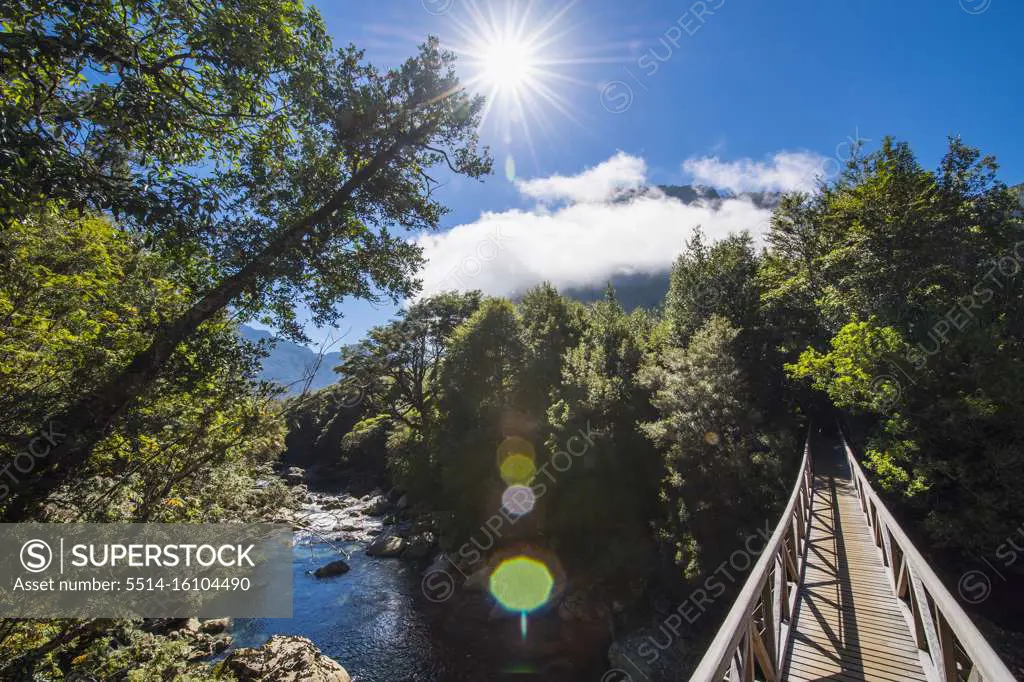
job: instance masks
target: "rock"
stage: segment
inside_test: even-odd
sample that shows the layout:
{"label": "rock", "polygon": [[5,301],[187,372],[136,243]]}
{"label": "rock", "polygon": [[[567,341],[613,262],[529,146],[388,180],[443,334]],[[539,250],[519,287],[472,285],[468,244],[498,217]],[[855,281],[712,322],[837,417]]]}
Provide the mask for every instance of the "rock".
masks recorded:
{"label": "rock", "polygon": [[384,532],[380,529],[371,529],[367,531],[367,535],[372,536],[379,536]]}
{"label": "rock", "polygon": [[404,510],[409,507],[408,495],[403,495],[396,501],[396,507],[400,510]]}
{"label": "rock", "polygon": [[225,659],[224,666],[227,671],[233,673],[240,682],[351,682],[350,676],[340,664],[326,656],[308,639],[303,637],[275,635],[259,649],[245,648],[235,650]]}
{"label": "rock", "polygon": [[285,482],[289,485],[298,485],[306,481],[306,472],[301,467],[293,466],[287,469],[284,474]]}
{"label": "rock", "polygon": [[145,620],[141,628],[144,631],[165,636],[181,629],[186,624],[188,619],[184,618],[157,618]]}
{"label": "rock", "polygon": [[172,639],[178,640],[182,639],[191,640],[196,638],[200,632],[200,621],[196,618],[189,618],[187,619],[182,619],[175,623],[169,630],[168,636]]}
{"label": "rock", "polygon": [[228,649],[231,644],[232,638],[226,635],[217,637],[211,637],[210,635],[199,633],[196,638],[191,644],[191,652],[187,655],[188,660],[194,661],[209,658]]}
{"label": "rock", "polygon": [[351,569],[348,564],[340,559],[329,563],[315,570],[313,575],[318,578],[332,577],[345,574]]}
{"label": "rock", "polygon": [[381,535],[371,543],[366,550],[366,554],[370,556],[386,558],[397,557],[405,550],[407,544],[405,539],[392,535]]}
{"label": "rock", "polygon": [[409,541],[408,545],[402,555],[403,559],[418,559],[426,557],[433,549],[435,545],[435,536],[431,533],[427,532],[415,536]]}
{"label": "rock", "polygon": [[220,634],[225,632],[230,629],[232,622],[232,618],[220,618],[218,619],[212,619],[203,621],[200,626],[200,631],[207,634]]}

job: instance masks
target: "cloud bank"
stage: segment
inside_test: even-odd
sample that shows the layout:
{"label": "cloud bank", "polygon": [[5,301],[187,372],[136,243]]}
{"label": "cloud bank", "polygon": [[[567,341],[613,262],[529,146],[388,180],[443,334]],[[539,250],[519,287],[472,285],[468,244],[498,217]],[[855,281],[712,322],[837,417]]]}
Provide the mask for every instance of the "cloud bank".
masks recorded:
{"label": "cloud bank", "polygon": [[785,151],[774,154],[767,162],[748,159],[726,162],[716,157],[704,157],[685,160],[683,170],[691,176],[695,184],[706,185],[735,192],[768,191],[810,191],[814,189],[817,179],[827,174],[830,159],[811,152],[794,152]]}
{"label": "cloud bank", "polygon": [[550,177],[517,182],[517,187],[524,196],[544,201],[568,200],[574,202],[606,202],[628,191],[641,188],[646,182],[646,164],[643,159],[620,152],[608,160],[575,176],[568,176],[555,175]]}
{"label": "cloud bank", "polygon": [[[444,233],[423,235],[417,240],[428,262],[421,274],[424,284],[422,297],[443,291],[479,289],[489,295],[516,295],[547,279],[559,288],[600,285],[616,274],[651,273],[667,270],[699,225],[711,242],[746,229],[757,239],[766,233],[771,211],[759,208],[745,198],[729,198],[716,205],[683,203],[657,191],[635,192],[649,184],[645,162],[641,158],[621,153],[575,176],[555,176],[518,182],[517,187],[524,197],[539,203],[531,208],[485,213],[472,223],[459,225]],[[793,164],[777,155],[773,164],[760,164],[747,160],[730,164],[708,159],[688,160],[683,166],[700,171],[700,183],[740,191],[752,189],[792,188],[789,181],[803,165]],[[557,201],[567,203],[554,209],[545,203]]]}

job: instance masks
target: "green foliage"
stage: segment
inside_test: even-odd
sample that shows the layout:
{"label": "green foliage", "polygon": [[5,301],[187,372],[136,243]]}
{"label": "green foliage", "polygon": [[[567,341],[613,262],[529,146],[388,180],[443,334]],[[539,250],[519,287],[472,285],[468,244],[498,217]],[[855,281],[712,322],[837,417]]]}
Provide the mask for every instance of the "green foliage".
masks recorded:
{"label": "green foliage", "polygon": [[641,376],[654,392],[652,400],[660,418],[642,425],[643,432],[664,452],[667,472],[659,492],[667,513],[658,530],[664,543],[674,549],[674,560],[687,578],[695,578],[707,567],[715,565],[736,547],[734,540],[767,525],[767,513],[777,501],[781,479],[780,461],[792,452],[796,445],[779,425],[765,423],[763,408],[758,405],[746,375],[737,343],[740,331],[722,317],[714,315],[694,334],[686,348],[670,348],[663,356],[652,358]]}
{"label": "green foliage", "polygon": [[435,453],[441,476],[440,494],[446,509],[454,510],[459,536],[468,535],[501,507],[501,493],[504,488],[498,473],[498,449],[506,436],[529,437],[530,424],[523,419],[521,396],[521,373],[526,353],[521,324],[512,304],[506,300],[489,299],[453,333],[440,378],[441,393],[439,405],[443,420]]}
{"label": "green foliage", "polygon": [[844,326],[831,340],[829,353],[820,353],[812,348],[807,349],[796,363],[786,365],[786,369],[794,379],[811,379],[814,388],[826,392],[835,405],[842,408],[865,409],[881,413],[897,405],[901,397],[899,381],[888,374],[892,369],[891,360],[905,356],[906,344],[898,331],[891,327],[878,327],[874,319],[866,322],[852,322]]}
{"label": "green foliage", "polygon": [[[125,682],[148,682],[152,680],[173,680],[177,682],[229,682],[235,679],[233,675],[219,671],[215,665],[190,661],[188,657],[195,654],[185,639],[168,639],[143,630],[139,622],[105,619],[83,620],[57,619],[52,620],[8,619],[0,623],[0,675],[5,679],[44,679],[49,680],[72,679],[121,680]],[[61,641],[62,647],[47,647],[53,641]]]}
{"label": "green foliage", "polygon": [[732,235],[710,246],[706,245],[702,234],[698,228],[672,268],[669,292],[666,301],[666,316],[671,321],[678,344],[686,344],[692,336],[714,314],[722,315],[741,329],[751,328],[756,324],[759,302],[758,284],[755,278],[758,263],[749,234]]}
{"label": "green foliage", "polygon": [[[645,574],[652,547],[648,524],[656,501],[655,493],[659,462],[649,443],[639,434],[637,423],[650,416],[648,395],[637,379],[644,351],[644,344],[653,322],[641,309],[627,316],[610,290],[604,299],[586,308],[579,343],[565,352],[561,380],[552,387],[548,418],[550,426],[544,449],[547,456],[542,461],[556,479],[548,485],[544,506],[547,532],[557,537],[572,558],[590,574],[605,579],[621,579]],[[564,458],[571,452],[571,469],[555,458]]]}
{"label": "green foliage", "polygon": [[561,378],[563,357],[568,349],[574,347],[578,342],[584,321],[581,306],[563,296],[549,283],[545,282],[527,291],[517,306],[517,311],[522,322],[524,339],[527,346],[528,359],[524,374],[525,390],[529,393],[528,402],[540,406],[546,405],[549,391],[558,384]]}
{"label": "green foliage", "polygon": [[[1014,512],[1024,501],[1017,482],[1024,473],[1024,461],[1014,453],[1024,434],[1020,387],[1024,374],[1024,276],[1024,224],[1014,195],[995,179],[996,162],[954,139],[936,171],[923,170],[907,145],[887,139],[876,153],[852,160],[842,179],[813,196],[784,202],[773,221],[771,262],[763,271],[767,299],[776,310],[786,306],[799,311],[788,319],[813,320],[813,331],[804,335],[805,352],[787,368],[794,378],[804,379],[838,405],[869,420],[864,459],[883,488],[901,496],[911,510],[919,512],[934,542],[965,552],[987,552],[1015,530]],[[790,335],[792,349],[798,345],[798,335]]]}
{"label": "green foliage", "polygon": [[329,56],[329,39],[317,12],[291,0],[249,0],[233,3],[191,3],[178,0],[89,2],[12,0],[4,5],[0,58],[5,66],[0,83],[0,179],[0,205],[10,217],[23,217],[45,200],[65,201],[74,206],[111,211],[140,227],[163,221],[185,226],[180,213],[208,216],[216,211],[216,199],[186,167],[237,162],[241,150],[268,135],[281,139],[288,133],[287,98],[295,91],[312,85],[312,76]]}
{"label": "green foliage", "polygon": [[[105,219],[51,209],[13,224],[0,235],[0,313],[5,321],[0,333],[0,382],[6,462],[15,454],[11,444],[27,433],[36,433],[54,411],[108,378],[125,359],[145,344],[153,329],[186,304],[187,292],[174,277],[172,263],[157,252],[144,249]],[[259,516],[259,511],[281,502],[273,486],[257,493],[252,484],[260,466],[268,464],[282,448],[283,425],[266,391],[251,381],[257,359],[239,342],[234,325],[223,316],[209,322],[181,351],[165,375],[121,417],[118,428],[100,443],[79,477],[53,498],[49,513],[54,520],[212,520]]]}

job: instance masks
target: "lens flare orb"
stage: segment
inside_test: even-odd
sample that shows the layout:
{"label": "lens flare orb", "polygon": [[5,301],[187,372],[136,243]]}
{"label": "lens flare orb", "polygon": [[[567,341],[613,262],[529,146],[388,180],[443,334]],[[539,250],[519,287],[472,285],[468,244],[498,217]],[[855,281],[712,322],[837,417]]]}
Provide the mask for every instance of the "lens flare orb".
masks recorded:
{"label": "lens flare orb", "polygon": [[536,473],[536,467],[535,463],[536,457],[534,448],[526,439],[515,436],[507,438],[499,445],[497,459],[501,477],[507,486],[520,485],[528,485]]}
{"label": "lens flare orb", "polygon": [[490,575],[489,588],[492,595],[508,611],[519,613],[531,612],[545,605],[550,598],[555,582],[552,573],[544,563],[534,558],[522,556],[504,560]]}
{"label": "lens flare orb", "polygon": [[536,502],[536,497],[532,489],[525,485],[516,484],[508,487],[502,494],[502,504],[504,509],[507,514],[513,517],[523,516],[533,510]]}

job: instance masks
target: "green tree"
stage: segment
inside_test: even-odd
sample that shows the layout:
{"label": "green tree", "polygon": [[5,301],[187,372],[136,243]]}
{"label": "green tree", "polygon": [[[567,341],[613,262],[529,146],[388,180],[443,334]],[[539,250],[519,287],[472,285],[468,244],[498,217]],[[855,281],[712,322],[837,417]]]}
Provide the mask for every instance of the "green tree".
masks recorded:
{"label": "green tree", "polygon": [[524,399],[531,407],[539,422],[544,420],[551,392],[561,381],[563,359],[566,352],[578,344],[583,324],[583,314],[580,305],[563,296],[549,283],[545,282],[527,291],[516,307],[523,329],[523,336],[527,349],[527,359],[523,374],[524,390],[528,394]]}
{"label": "green tree", "polygon": [[443,422],[435,447],[441,480],[440,494],[446,508],[455,512],[456,536],[462,538],[477,529],[482,522],[501,508],[501,494],[505,487],[499,473],[499,448],[505,438],[515,436],[529,438],[529,426],[523,416],[524,406],[521,401],[521,374],[526,351],[522,338],[522,327],[512,304],[504,299],[487,299],[468,320],[456,329],[444,361],[441,379],[440,411]]}
{"label": "green tree", "polygon": [[709,246],[698,228],[672,267],[669,291],[666,300],[666,316],[672,323],[677,343],[686,344],[692,336],[714,314],[722,315],[741,329],[755,328],[759,310],[759,291],[756,279],[758,262],[749,233],[731,235]]}
{"label": "green tree", "polygon": [[612,579],[644,573],[645,558],[651,548],[648,520],[652,519],[660,470],[652,445],[638,431],[638,423],[652,417],[646,389],[638,383],[638,375],[652,323],[646,311],[638,310],[627,316],[615,298],[614,291],[609,287],[604,299],[587,307],[580,342],[564,355],[561,382],[551,391],[550,430],[545,445],[545,464],[551,478],[541,511],[545,517],[545,528],[588,575]]}
{"label": "green tree", "polygon": [[732,541],[761,528],[780,488],[780,461],[795,445],[791,438],[768,427],[744,371],[738,340],[740,331],[721,316],[713,315],[692,337],[685,349],[674,347],[647,365],[641,377],[654,392],[652,401],[660,417],[641,426],[645,434],[664,452],[666,473],[659,493],[667,514],[658,527],[663,544],[672,549],[673,559],[688,579],[699,575],[703,567],[716,565],[736,546]]}
{"label": "green tree", "polygon": [[363,63],[359,51],[350,49],[315,62],[316,71],[305,75],[300,88],[280,92],[287,105],[287,136],[263,132],[241,147],[238,160],[225,169],[215,168],[202,184],[218,192],[217,207],[210,221],[189,221],[169,238],[169,252],[197,253],[192,282],[196,293],[189,306],[155,327],[147,345],[126,357],[108,381],[86,393],[56,417],[69,432],[4,511],[9,521],[30,516],[53,490],[79,470],[124,409],[146,392],[178,349],[206,322],[231,304],[242,318],[270,314],[287,333],[300,334],[293,320],[295,303],[303,302],[320,324],[337,318],[336,302],[347,296],[371,298],[377,288],[394,297],[412,294],[419,250],[387,230],[393,223],[409,229],[435,228],[444,209],[431,198],[429,168],[443,162],[454,172],[476,177],[490,170],[490,160],[477,154],[476,129],[482,102],[469,97],[460,87],[452,66],[453,56],[431,39],[422,47],[419,56],[384,74]]}
{"label": "green tree", "polygon": [[[175,264],[157,253],[143,249],[106,219],[52,212],[12,224],[0,237],[0,314],[0,382],[6,455],[17,457],[18,434],[39,429],[53,411],[72,402],[76,394],[107,381],[113,365],[144,346],[153,327],[187,306],[189,295],[174,279]],[[221,312],[183,346],[142,403],[131,406],[101,442],[73,485],[64,487],[49,507],[51,517],[135,520],[172,517],[224,517],[242,513],[248,490],[244,474],[276,457],[282,446],[283,426],[267,387],[261,389],[252,382],[259,358],[238,339],[236,326]],[[224,490],[222,494],[202,493],[203,482],[230,472],[240,476],[238,490]],[[2,496],[17,492],[27,465],[25,454],[6,462],[15,480],[7,476]],[[65,434],[65,425],[43,429]]]}
{"label": "green tree", "polygon": [[80,208],[115,212],[125,225],[145,230],[159,223],[162,229],[187,228],[188,220],[201,220],[203,230],[212,227],[218,196],[190,167],[237,163],[243,150],[260,139],[275,136],[280,142],[288,133],[295,94],[310,87],[330,56],[330,42],[318,13],[300,3],[283,0],[248,0],[232,3],[192,3],[175,0],[54,1],[14,0],[4,3],[0,55],[4,68],[0,81],[0,179],[0,219],[23,217],[48,200]]}
{"label": "green tree", "polygon": [[364,444],[386,440],[387,465],[396,484],[422,500],[436,494],[436,459],[431,452],[439,428],[438,419],[441,371],[454,331],[478,309],[481,303],[480,291],[464,293],[444,293],[413,303],[396,321],[373,329],[361,343],[347,350],[338,369],[342,377],[343,402],[360,405],[363,417],[346,437],[342,445],[344,450],[362,449]]}

